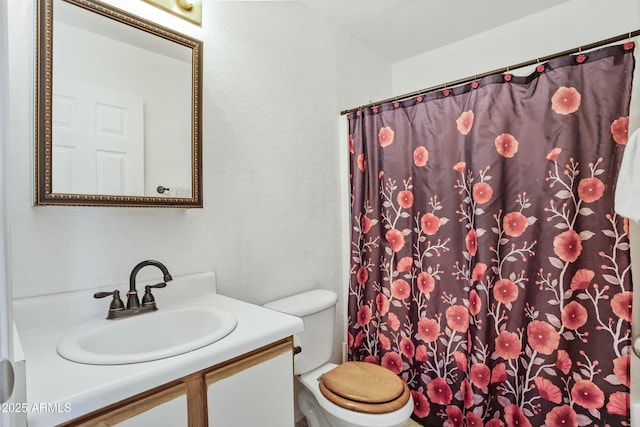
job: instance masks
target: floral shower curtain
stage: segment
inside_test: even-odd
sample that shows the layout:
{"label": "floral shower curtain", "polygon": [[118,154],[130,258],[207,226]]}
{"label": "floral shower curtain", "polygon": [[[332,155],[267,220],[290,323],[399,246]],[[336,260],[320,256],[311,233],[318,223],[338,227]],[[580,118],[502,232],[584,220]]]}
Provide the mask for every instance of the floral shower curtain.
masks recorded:
{"label": "floral shower curtain", "polygon": [[631,285],[627,220],[613,212],[613,197],[617,173],[626,141],[633,68],[633,42],[585,53],[558,58],[538,66],[529,77],[495,74],[464,86],[432,92],[401,102],[393,102],[349,114],[352,198],[352,241],[348,339],[350,359],[378,363],[401,376],[410,386],[415,405],[413,418],[425,426],[547,427],[629,425]]}

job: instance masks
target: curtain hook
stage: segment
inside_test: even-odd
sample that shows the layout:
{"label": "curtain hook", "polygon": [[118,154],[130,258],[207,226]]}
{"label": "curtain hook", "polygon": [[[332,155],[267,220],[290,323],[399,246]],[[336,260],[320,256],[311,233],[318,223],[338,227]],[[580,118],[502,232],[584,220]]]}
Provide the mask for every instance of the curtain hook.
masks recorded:
{"label": "curtain hook", "polygon": [[505,81],[510,82],[512,78],[512,75],[510,73],[510,68],[508,65],[506,68],[506,71],[503,77]]}
{"label": "curtain hook", "polygon": [[631,49],[632,49],[635,44],[633,40],[632,39],[632,32],[629,32],[628,34],[628,38],[624,45],[624,50],[627,51]]}

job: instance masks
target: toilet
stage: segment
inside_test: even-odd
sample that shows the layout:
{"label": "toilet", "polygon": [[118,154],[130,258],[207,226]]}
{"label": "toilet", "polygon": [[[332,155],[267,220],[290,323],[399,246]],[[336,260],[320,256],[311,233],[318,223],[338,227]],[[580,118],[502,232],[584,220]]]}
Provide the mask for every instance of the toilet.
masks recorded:
{"label": "toilet", "polygon": [[333,349],[335,318],[335,306],[338,299],[336,293],[326,290],[313,290],[267,303],[264,307],[299,317],[304,321],[304,332],[294,336],[294,345],[301,349],[294,359],[294,372],[300,384],[297,394],[297,406],[306,418],[309,427],[404,427],[412,414],[414,406],[409,389],[402,379],[390,371],[378,365],[364,362],[345,362],[339,365],[329,362]]}

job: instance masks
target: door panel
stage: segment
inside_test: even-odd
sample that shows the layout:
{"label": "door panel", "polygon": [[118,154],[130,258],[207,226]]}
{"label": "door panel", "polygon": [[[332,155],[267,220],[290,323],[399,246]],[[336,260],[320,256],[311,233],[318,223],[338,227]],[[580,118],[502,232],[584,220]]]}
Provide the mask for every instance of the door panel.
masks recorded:
{"label": "door panel", "polygon": [[143,99],[136,95],[119,92],[84,82],[60,79],[56,79],[53,96],[53,157],[52,161],[53,173],[53,191],[57,193],[91,194],[144,195],[144,142]]}

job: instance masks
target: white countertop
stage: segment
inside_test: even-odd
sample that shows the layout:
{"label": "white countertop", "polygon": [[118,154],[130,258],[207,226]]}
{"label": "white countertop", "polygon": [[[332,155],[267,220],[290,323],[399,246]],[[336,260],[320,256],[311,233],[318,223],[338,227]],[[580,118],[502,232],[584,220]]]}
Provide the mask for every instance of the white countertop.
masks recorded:
{"label": "white countertop", "polygon": [[[57,343],[66,332],[77,323],[61,323],[19,331],[26,359],[27,373],[27,406],[31,409],[34,405],[47,404],[49,409],[42,412],[30,410],[28,414],[29,427],[49,427],[72,419],[120,400],[246,353],[302,331],[303,324],[301,319],[213,293],[207,293],[171,304],[162,303],[162,294],[160,290],[156,296],[160,308],[188,304],[204,304],[228,310],[236,316],[238,322],[235,330],[219,341],[194,351],[160,360],[134,364],[100,366],[83,364],[69,361],[59,356],[56,350]],[[22,317],[26,309],[22,306]],[[106,314],[106,304],[102,318]],[[117,321],[126,322],[127,318]]]}

